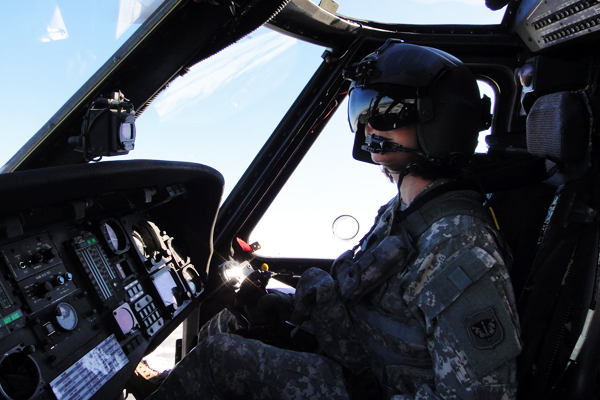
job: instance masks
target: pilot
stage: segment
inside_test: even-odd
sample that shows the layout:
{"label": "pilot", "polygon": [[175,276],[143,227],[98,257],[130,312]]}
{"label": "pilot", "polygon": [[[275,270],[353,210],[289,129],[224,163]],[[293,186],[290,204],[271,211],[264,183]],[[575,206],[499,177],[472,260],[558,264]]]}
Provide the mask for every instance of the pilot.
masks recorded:
{"label": "pilot", "polygon": [[290,305],[286,319],[313,332],[319,344],[317,353],[291,351],[233,334],[236,319],[225,310],[203,327],[200,344],[177,365],[152,398],[251,399],[314,399],[391,398],[395,400],[422,399],[516,399],[516,360],[521,348],[514,296],[507,271],[511,258],[499,234],[492,213],[482,206],[483,195],[474,189],[468,171],[468,161],[476,146],[479,132],[489,124],[489,99],[480,97],[475,77],[460,60],[440,50],[390,40],[358,63],[346,68],[345,77],[352,81],[349,93],[349,123],[355,135],[354,158],[379,165],[398,184],[399,194],[380,210],[372,229],[355,248],[341,255],[327,272],[313,267],[301,275],[293,298],[276,292],[259,299],[258,310],[283,311]]}

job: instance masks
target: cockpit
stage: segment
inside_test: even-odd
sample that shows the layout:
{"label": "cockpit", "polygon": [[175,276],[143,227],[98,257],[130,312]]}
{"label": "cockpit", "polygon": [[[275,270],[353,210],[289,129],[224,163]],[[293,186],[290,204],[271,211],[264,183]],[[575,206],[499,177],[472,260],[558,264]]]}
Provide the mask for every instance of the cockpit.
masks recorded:
{"label": "cockpit", "polygon": [[[119,399],[139,364],[153,362],[151,354],[169,353],[168,369],[195,347],[197,330],[219,310],[234,303],[235,290],[223,282],[222,266],[234,261],[256,271],[270,271],[273,283],[292,288],[307,268],[328,269],[334,259],[367,233],[377,210],[398,192],[379,169],[352,160],[352,140],[346,113],[349,84],[342,71],[391,38],[446,51],[461,59],[476,75],[481,93],[491,98],[491,127],[482,133],[471,166],[513,248],[515,263],[510,278],[523,301],[521,310],[527,351],[522,360],[523,393],[577,393],[575,398],[593,398],[598,364],[598,317],[594,317],[598,276],[597,120],[598,40],[600,0],[472,0],[350,1],[273,0],[251,1],[194,0],[124,0],[92,4],[55,2],[3,4],[4,30],[1,109],[4,132],[0,160],[0,355],[0,396],[6,399]],[[564,286],[575,259],[585,262],[573,286]],[[534,326],[554,327],[550,336]],[[564,383],[563,391],[555,392],[554,380]]]}

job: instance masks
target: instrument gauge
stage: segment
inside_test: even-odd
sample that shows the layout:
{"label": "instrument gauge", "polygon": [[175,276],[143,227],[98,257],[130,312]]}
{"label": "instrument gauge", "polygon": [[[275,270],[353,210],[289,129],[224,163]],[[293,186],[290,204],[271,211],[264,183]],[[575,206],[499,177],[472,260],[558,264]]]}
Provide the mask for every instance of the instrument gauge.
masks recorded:
{"label": "instrument gauge", "polygon": [[146,251],[146,246],[141,236],[138,232],[134,230],[132,235],[134,244],[138,250],[145,258],[149,258],[150,257],[148,253]]}
{"label": "instrument gauge", "polygon": [[76,312],[74,308],[70,304],[66,303],[60,303],[55,310],[56,320],[59,326],[68,331],[72,331],[76,328],[78,321],[78,317]]}
{"label": "instrument gauge", "polygon": [[4,354],[0,359],[0,398],[13,399],[31,399],[38,398],[44,390],[45,383],[42,377],[40,367],[34,359],[28,352],[34,347],[33,345],[26,347],[22,344],[13,349],[3,353]]}
{"label": "instrument gauge", "polygon": [[192,295],[195,297],[203,292],[203,284],[201,279],[197,271],[191,266],[187,266],[182,270],[182,274],[187,285]]}
{"label": "instrument gauge", "polygon": [[115,220],[109,220],[102,223],[100,227],[105,240],[108,246],[113,253],[117,254],[121,254],[125,252],[129,249],[129,243],[127,240],[126,235],[120,224]]}
{"label": "instrument gauge", "polygon": [[159,228],[153,223],[149,221],[141,221],[134,225],[132,234],[133,240],[138,250],[147,260],[151,260],[154,262],[160,262],[167,254],[161,237]]}

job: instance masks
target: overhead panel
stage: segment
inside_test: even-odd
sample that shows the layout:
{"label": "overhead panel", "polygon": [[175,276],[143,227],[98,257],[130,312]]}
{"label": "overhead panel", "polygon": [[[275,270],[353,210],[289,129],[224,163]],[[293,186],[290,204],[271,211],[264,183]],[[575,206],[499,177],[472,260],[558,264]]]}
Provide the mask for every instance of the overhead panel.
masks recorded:
{"label": "overhead panel", "polygon": [[537,1],[524,1],[518,11],[516,31],[531,51],[535,52],[590,35],[600,29],[600,0],[539,0]]}

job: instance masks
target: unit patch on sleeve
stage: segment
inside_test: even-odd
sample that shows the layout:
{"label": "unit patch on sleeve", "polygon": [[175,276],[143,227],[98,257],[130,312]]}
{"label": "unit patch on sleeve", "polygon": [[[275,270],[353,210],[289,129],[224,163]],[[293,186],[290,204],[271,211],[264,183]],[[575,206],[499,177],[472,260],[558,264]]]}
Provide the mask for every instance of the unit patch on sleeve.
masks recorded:
{"label": "unit patch on sleeve", "polygon": [[493,309],[491,308],[478,312],[472,315],[465,317],[465,322],[472,344],[479,349],[492,349],[502,341],[504,337],[504,331]]}

